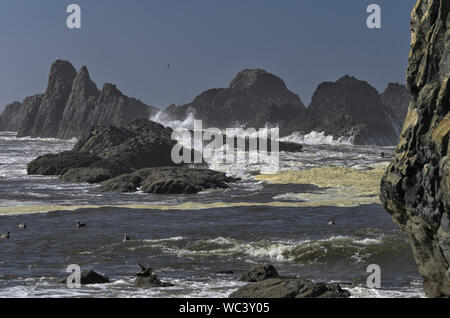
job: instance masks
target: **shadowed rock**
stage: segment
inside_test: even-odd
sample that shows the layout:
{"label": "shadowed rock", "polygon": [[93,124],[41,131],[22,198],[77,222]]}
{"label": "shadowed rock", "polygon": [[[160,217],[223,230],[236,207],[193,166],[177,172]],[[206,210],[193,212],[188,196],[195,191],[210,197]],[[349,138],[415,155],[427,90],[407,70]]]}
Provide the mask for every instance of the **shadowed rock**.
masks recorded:
{"label": "shadowed rock", "polygon": [[168,287],[175,286],[172,284],[167,282],[163,282],[157,278],[159,277],[152,273],[155,271],[151,268],[147,268],[140,264],[138,264],[141,270],[141,271],[136,274],[136,278],[134,284],[135,287],[143,288],[162,287]]}
{"label": "shadowed rock", "polygon": [[338,284],[316,283],[302,278],[271,278],[265,280],[249,284],[239,289],[230,295],[230,298],[345,298],[350,297],[350,293],[346,290],[342,289]]}
{"label": "shadowed rock", "polygon": [[407,81],[412,100],[403,128],[401,139],[396,151],[394,160],[388,168],[381,182],[381,198],[386,208],[409,239],[419,271],[424,278],[424,289],[427,297],[450,297],[450,168],[449,143],[450,137],[450,31],[450,2],[437,0],[419,0],[413,10],[411,17],[411,49],[407,71]]}
{"label": "shadowed rock", "polygon": [[241,281],[250,282],[256,282],[271,278],[279,278],[279,275],[274,266],[270,265],[260,265],[258,266],[252,267],[252,268],[241,276],[239,280]]}

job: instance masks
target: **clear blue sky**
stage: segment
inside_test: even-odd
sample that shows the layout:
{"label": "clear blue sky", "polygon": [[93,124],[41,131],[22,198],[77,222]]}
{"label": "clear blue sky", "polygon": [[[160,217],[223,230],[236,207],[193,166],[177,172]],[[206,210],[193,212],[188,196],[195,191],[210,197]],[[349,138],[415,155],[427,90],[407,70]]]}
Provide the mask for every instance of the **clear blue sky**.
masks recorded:
{"label": "clear blue sky", "polygon": [[[263,68],[281,77],[292,91],[296,92],[307,105],[314,90],[320,82],[334,80],[348,73],[373,84],[380,92],[391,81],[404,83],[410,40],[409,26],[410,14],[416,0],[155,0],[0,0],[0,107],[11,102],[45,90],[50,65],[55,58],[69,59],[77,69],[86,64],[99,89],[105,82],[115,83],[126,94],[140,99],[149,104],[161,107],[189,102],[202,91],[214,87],[226,87],[237,72],[244,68]],[[82,10],[82,30],[69,30],[66,26],[66,6],[71,3],[78,3]],[[373,2],[382,7],[382,30],[371,30],[366,27],[366,8]]]}

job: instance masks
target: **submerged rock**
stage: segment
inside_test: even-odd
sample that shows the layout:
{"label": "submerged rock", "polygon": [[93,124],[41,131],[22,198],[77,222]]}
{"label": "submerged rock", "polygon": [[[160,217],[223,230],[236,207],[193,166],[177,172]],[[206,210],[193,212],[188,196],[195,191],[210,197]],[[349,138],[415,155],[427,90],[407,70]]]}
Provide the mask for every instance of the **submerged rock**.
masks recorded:
{"label": "submerged rock", "polygon": [[271,278],[279,278],[279,275],[274,266],[270,265],[260,265],[258,266],[252,267],[252,268],[241,276],[239,280],[241,281],[250,282],[256,282]]}
{"label": "submerged rock", "polygon": [[411,25],[412,32],[411,49],[407,74],[408,87],[412,100],[404,125],[400,142],[396,150],[395,159],[388,168],[381,182],[381,198],[385,207],[391,214],[395,223],[399,225],[409,239],[419,271],[424,279],[423,287],[428,297],[450,297],[450,159],[449,155],[450,107],[450,5],[449,1],[431,0],[419,0],[413,10]]}
{"label": "submerged rock", "polygon": [[351,296],[350,292],[341,288],[339,284],[317,283],[311,281],[303,278],[270,278],[247,285],[242,287],[230,295],[230,298],[347,298]]}
{"label": "submerged rock", "polygon": [[97,155],[93,154],[85,153],[80,153],[72,151],[67,151],[57,154],[49,154],[41,156],[28,163],[27,167],[27,171],[29,175],[60,175],[64,174],[68,170],[73,168],[86,167],[101,159]]}
{"label": "submerged rock", "polygon": [[[101,275],[96,272],[92,270],[81,271],[81,277],[80,281],[81,285],[103,284],[109,283],[110,281],[108,277]],[[61,283],[65,284],[67,283],[67,279],[63,279],[62,281],[61,279]]]}

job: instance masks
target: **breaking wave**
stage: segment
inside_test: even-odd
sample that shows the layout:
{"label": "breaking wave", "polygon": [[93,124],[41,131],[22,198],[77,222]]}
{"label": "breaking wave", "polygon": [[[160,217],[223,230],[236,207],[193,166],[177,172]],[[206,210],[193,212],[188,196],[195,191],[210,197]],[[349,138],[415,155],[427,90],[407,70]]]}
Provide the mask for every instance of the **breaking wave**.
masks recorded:
{"label": "breaking wave", "polygon": [[280,141],[292,142],[296,143],[314,145],[328,144],[329,145],[353,145],[354,137],[340,137],[336,138],[331,135],[327,135],[323,132],[312,131],[308,134],[303,134],[299,132],[295,132],[288,136],[281,138],[280,137]]}

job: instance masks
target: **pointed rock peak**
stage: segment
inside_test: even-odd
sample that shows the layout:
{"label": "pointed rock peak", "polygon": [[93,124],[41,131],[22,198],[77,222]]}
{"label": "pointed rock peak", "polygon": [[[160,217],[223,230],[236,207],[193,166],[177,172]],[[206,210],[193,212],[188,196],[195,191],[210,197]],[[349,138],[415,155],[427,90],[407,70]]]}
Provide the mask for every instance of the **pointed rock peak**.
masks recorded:
{"label": "pointed rock peak", "polygon": [[109,83],[105,83],[103,86],[102,91],[102,95],[123,95],[122,92],[118,89],[116,85]]}
{"label": "pointed rock peak", "polygon": [[64,83],[62,87],[70,88],[75,78],[77,73],[75,69],[71,63],[64,60],[56,59],[52,65],[50,71],[48,84],[47,89],[47,93],[52,90],[56,88],[56,82]]}
{"label": "pointed rock peak", "polygon": [[390,84],[389,82],[384,92],[402,91],[406,91],[407,90],[406,86],[401,84],[397,82],[396,83],[392,82]]}
{"label": "pointed rock peak", "polygon": [[262,69],[244,69],[243,71],[239,72],[230,84],[229,88],[234,89],[244,89],[251,88],[257,86],[262,86],[269,85],[273,87],[277,87],[286,88],[285,83],[278,77]]}
{"label": "pointed rock peak", "polygon": [[75,79],[74,84],[74,89],[79,88],[87,88],[90,92],[92,94],[97,93],[98,89],[95,83],[91,80],[89,72],[86,66],[83,66],[79,71]]}

